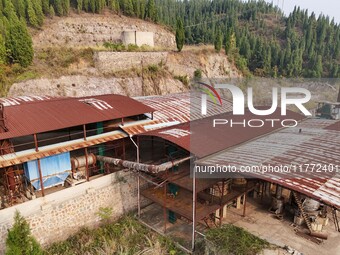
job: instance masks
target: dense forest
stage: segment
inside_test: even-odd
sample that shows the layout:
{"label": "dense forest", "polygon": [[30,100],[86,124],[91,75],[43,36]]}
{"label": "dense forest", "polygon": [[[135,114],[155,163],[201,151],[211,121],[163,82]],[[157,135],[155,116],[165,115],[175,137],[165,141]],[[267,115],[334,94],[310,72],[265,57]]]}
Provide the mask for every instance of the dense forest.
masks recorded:
{"label": "dense forest", "polygon": [[31,64],[33,57],[32,43],[27,27],[38,28],[42,26],[45,18],[53,18],[54,15],[67,16],[70,11],[100,13],[107,7],[114,12],[147,20],[170,26],[175,31],[178,26],[184,27],[184,35],[186,44],[214,44],[217,52],[223,49],[242,71],[249,71],[257,76],[277,77],[281,76],[290,77],[340,77],[340,26],[328,17],[323,15],[316,17],[314,13],[310,13],[297,7],[289,16],[285,17],[277,7],[263,1],[217,0],[74,0],[0,0],[0,64],[10,64],[17,63],[25,67]]}

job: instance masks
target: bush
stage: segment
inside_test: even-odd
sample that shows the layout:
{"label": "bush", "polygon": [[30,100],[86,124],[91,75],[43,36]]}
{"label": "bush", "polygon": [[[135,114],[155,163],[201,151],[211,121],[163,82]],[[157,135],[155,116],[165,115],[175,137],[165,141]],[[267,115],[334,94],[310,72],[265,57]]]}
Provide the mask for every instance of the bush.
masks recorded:
{"label": "bush", "polygon": [[155,64],[150,65],[148,67],[148,71],[150,71],[152,73],[157,73],[159,70],[159,66]]}
{"label": "bush", "polygon": [[114,43],[106,42],[102,45],[106,48],[112,51],[123,51],[127,48],[124,47],[126,46],[121,43]]}
{"label": "bush", "polygon": [[202,77],[202,70],[200,69],[196,69],[194,72],[194,78],[197,79],[201,79]]}
{"label": "bush", "polygon": [[140,50],[138,46],[134,44],[129,44],[128,47],[127,51],[128,50],[130,52],[135,52]]}
{"label": "bush", "polygon": [[189,79],[187,75],[183,75],[185,76],[174,76],[174,79],[176,79],[182,82],[184,86],[185,85],[187,88],[189,85]]}
{"label": "bush", "polygon": [[211,250],[213,251],[213,254],[224,254],[247,255],[253,255],[258,254],[264,249],[269,247],[269,243],[266,241],[255,236],[241,228],[229,224],[227,225],[223,225],[222,227],[208,230],[206,234],[207,246]]}
{"label": "bush", "polygon": [[14,217],[14,224],[12,228],[8,231],[8,235],[6,241],[6,255],[42,255],[43,252],[39,244],[36,240],[31,234],[30,228],[28,222],[23,218],[17,210]]}

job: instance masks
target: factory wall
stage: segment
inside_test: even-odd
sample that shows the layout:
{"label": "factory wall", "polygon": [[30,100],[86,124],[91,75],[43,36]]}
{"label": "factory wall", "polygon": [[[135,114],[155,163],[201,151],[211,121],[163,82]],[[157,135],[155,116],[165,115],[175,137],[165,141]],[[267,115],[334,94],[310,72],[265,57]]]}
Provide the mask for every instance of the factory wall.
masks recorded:
{"label": "factory wall", "polygon": [[45,246],[56,241],[63,240],[84,226],[94,226],[100,222],[100,219],[96,213],[98,212],[100,207],[111,207],[113,210],[113,217],[118,218],[124,214],[137,209],[137,185],[136,176],[129,172],[119,172],[104,176],[91,181],[50,194],[6,209],[0,210],[0,254],[4,253],[7,231],[12,225],[15,211],[18,210],[28,221],[31,227],[32,233],[43,246]]}

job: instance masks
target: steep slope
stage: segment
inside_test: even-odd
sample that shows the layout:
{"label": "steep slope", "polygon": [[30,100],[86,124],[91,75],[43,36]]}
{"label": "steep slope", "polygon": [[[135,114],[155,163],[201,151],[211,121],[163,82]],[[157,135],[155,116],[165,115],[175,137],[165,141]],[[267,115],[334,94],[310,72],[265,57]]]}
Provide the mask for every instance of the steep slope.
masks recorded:
{"label": "steep slope", "polygon": [[[40,31],[32,30],[35,53],[33,65],[28,70],[30,79],[15,83],[11,86],[8,96],[28,95],[77,96],[83,96],[97,94],[115,93],[133,96],[174,93],[187,90],[189,81],[194,75],[195,70],[201,70],[203,77],[213,77],[228,78],[241,76],[238,71],[224,53],[216,53],[212,46],[193,46],[187,47],[180,53],[176,52],[174,34],[165,27],[149,22],[105,12],[105,14],[73,14],[68,17],[50,19]],[[102,46],[105,42],[116,43],[118,42],[122,32],[128,30],[154,32],[155,47],[145,49],[137,48],[127,51],[113,52]]]}

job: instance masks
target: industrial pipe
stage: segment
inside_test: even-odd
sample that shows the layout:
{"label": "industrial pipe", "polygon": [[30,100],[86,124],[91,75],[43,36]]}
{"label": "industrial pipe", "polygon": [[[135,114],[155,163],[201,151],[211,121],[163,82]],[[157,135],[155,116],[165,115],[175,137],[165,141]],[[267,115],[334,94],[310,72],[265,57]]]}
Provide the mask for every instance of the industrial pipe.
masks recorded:
{"label": "industrial pipe", "polygon": [[97,160],[100,161],[119,166],[122,166],[129,169],[133,169],[139,171],[155,173],[165,171],[171,168],[175,165],[177,165],[186,161],[190,160],[191,158],[190,156],[161,164],[162,165],[154,165],[139,163],[134,162],[120,159],[102,156],[97,155]]}

